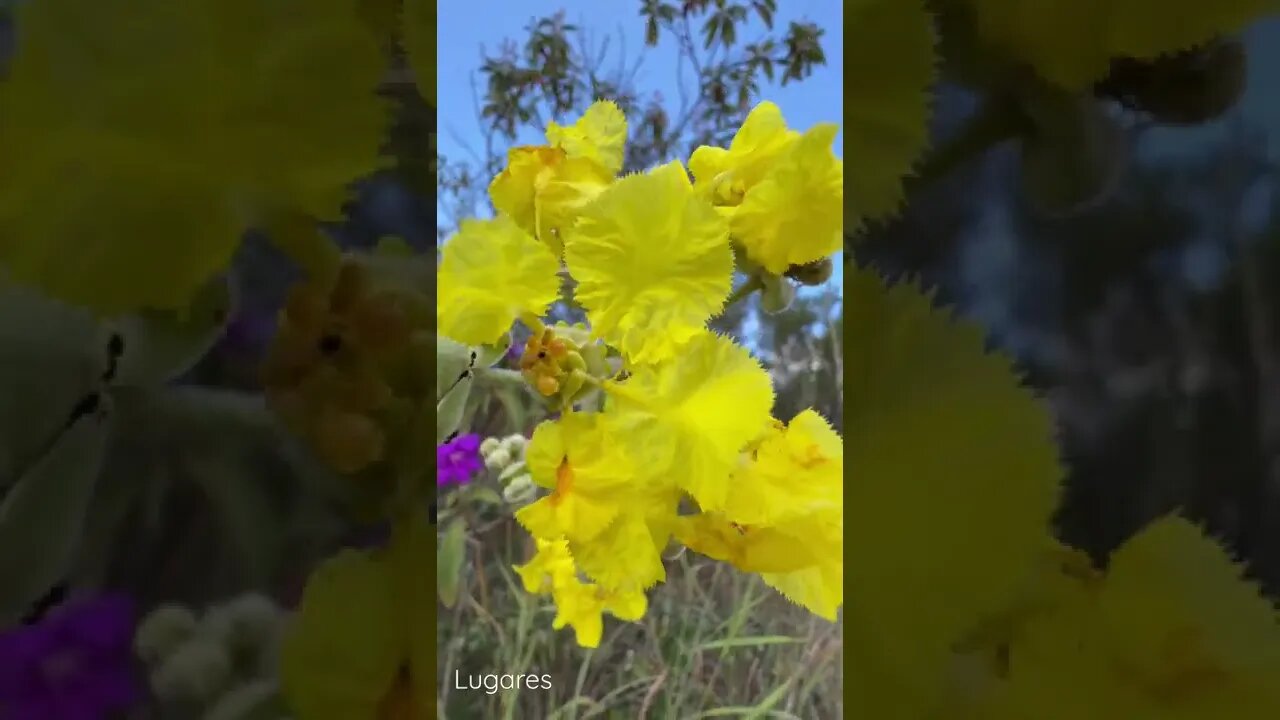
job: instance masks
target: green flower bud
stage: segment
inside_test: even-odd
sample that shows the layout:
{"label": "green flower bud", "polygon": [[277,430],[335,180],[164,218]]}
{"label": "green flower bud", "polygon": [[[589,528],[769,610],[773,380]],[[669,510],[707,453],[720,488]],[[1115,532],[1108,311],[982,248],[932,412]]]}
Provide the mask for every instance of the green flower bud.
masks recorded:
{"label": "green flower bud", "polygon": [[499,477],[499,481],[504,484],[508,483],[522,475],[528,475],[528,470],[526,464],[522,461],[515,461],[505,467],[502,471]]}
{"label": "green flower bud", "polygon": [[786,279],[774,276],[766,276],[764,280],[765,286],[761,296],[761,309],[768,314],[777,314],[783,312],[789,308],[793,301],[796,293],[794,285]]}
{"label": "green flower bud", "polygon": [[485,466],[492,470],[499,471],[509,465],[511,461],[510,454],[504,449],[500,447],[484,457]]}
{"label": "green flower bud", "polygon": [[529,474],[523,474],[510,481],[503,489],[503,497],[506,502],[514,506],[520,506],[530,503],[537,497],[537,487]]}
{"label": "green flower bud", "polygon": [[151,675],[150,681],[152,689],[158,699],[167,704],[204,704],[216,697],[225,689],[232,676],[232,661],[225,647],[214,638],[206,637],[198,634],[183,644],[166,659]]}
{"label": "green flower bud", "polygon": [[265,714],[278,700],[278,689],[274,680],[257,680],[234,687],[222,695],[204,715],[204,720],[242,720],[274,718],[283,716]]}
{"label": "green flower bud", "polygon": [[481,443],[479,450],[483,458],[487,458],[496,450],[502,447],[503,441],[493,437],[486,437]]}
{"label": "green flower bud", "polygon": [[156,666],[166,659],[195,633],[198,622],[193,612],[188,608],[178,605],[163,605],[150,612],[139,624],[134,637],[134,649],[138,657],[149,666]]}
{"label": "green flower bud", "polygon": [[507,437],[501,441],[504,449],[510,454],[513,459],[523,459],[528,440],[522,434],[514,434]]}

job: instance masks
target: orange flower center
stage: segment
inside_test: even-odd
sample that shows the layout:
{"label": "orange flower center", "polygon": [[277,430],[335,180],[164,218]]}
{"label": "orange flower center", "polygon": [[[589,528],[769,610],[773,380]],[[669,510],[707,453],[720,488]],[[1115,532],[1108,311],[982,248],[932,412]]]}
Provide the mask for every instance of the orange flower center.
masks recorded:
{"label": "orange flower center", "polygon": [[558,467],[556,473],[556,484],[553,492],[551,496],[551,503],[557,504],[572,491],[573,481],[573,471],[566,457]]}

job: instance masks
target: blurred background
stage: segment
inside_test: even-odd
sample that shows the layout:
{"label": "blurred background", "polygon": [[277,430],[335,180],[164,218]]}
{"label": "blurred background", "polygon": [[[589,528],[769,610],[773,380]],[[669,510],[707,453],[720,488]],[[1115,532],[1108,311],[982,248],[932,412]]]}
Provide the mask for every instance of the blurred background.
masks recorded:
{"label": "blurred background", "polygon": [[[1043,185],[1025,174],[1020,146],[1006,142],[980,158],[918,184],[902,217],[877,227],[857,245],[854,260],[872,264],[892,276],[918,276],[939,288],[938,300],[986,327],[992,344],[1016,356],[1029,384],[1045,394],[1056,415],[1069,479],[1058,522],[1062,539],[1089,551],[1099,561],[1148,520],[1179,508],[1226,542],[1272,595],[1280,590],[1280,212],[1276,161],[1280,154],[1280,100],[1274,92],[1280,67],[1280,20],[1256,22],[1242,38],[1149,65],[1117,64],[1095,93],[1120,131],[1096,161],[1107,187],[1074,207],[1045,207]],[[944,82],[936,103],[933,136],[938,147],[957,137],[975,110],[975,98],[965,89]],[[1231,103],[1225,112],[1195,126],[1184,121],[1207,116],[1222,102]],[[1088,156],[1084,145],[1068,151]]]}
{"label": "blurred background", "polygon": [[[487,3],[440,3],[438,19],[437,239],[445,243],[463,218],[493,216],[486,189],[513,145],[545,143],[546,122],[572,123],[595,99],[615,100],[629,118],[626,173],[674,160],[686,161],[696,145],[727,145],[749,110],[764,99],[778,103],[789,125],[799,129],[842,119],[842,21],[840,4],[826,0],[715,2],[708,0],[589,2],[585,0],[505,0]],[[482,512],[469,501],[457,507],[467,518],[466,556],[450,604],[439,609],[438,632],[441,718],[695,718],[756,712],[774,717],[831,718],[842,717],[841,626],[810,616],[755,579],[709,560],[668,551],[666,583],[651,592],[649,613],[637,624],[607,618],[602,645],[591,652],[577,647],[570,630],[552,631],[553,607],[547,598],[525,595],[509,568],[533,555],[532,543],[506,510]],[[775,416],[785,419],[810,406],[842,428],[841,335],[842,264],[837,256],[833,276],[821,286],[803,288],[787,311],[764,314],[756,298],[736,305],[713,325],[744,342],[773,374],[778,395]],[[468,429],[483,436],[527,435],[547,413],[530,395],[506,395],[475,409]],[[455,674],[547,673],[553,689],[496,693],[453,689]],[[581,309],[562,302],[552,313],[570,322],[582,319]],[[462,493],[497,487],[491,470]],[[452,562],[441,561],[440,583],[452,584]],[[842,156],[843,136],[836,137],[835,152]]]}

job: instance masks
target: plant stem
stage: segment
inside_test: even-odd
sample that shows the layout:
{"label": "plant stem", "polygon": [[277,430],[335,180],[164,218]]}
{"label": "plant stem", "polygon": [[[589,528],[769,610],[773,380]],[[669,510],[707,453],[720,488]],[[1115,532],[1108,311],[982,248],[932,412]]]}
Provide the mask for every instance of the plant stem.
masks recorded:
{"label": "plant stem", "polygon": [[754,293],[764,288],[764,281],[757,275],[752,275],[747,281],[733,291],[724,303],[724,310],[748,297]]}

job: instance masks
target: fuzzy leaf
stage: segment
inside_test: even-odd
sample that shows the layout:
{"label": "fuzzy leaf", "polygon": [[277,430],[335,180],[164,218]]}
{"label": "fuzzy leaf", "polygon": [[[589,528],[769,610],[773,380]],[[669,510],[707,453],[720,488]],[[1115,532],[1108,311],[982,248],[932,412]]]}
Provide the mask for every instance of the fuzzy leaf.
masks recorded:
{"label": "fuzzy leaf", "polygon": [[64,432],[50,450],[26,472],[0,505],[0,577],[5,578],[0,593],[0,627],[4,627],[22,617],[28,607],[64,575],[80,539],[82,527],[99,473],[111,424],[111,417],[105,404],[98,412],[83,415]]}
{"label": "fuzzy leaf", "polygon": [[437,550],[437,591],[441,602],[447,607],[452,608],[456,603],[461,582],[466,550],[466,522],[461,518],[454,518],[446,528],[443,538]]}

